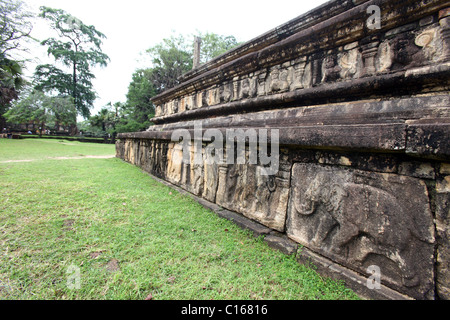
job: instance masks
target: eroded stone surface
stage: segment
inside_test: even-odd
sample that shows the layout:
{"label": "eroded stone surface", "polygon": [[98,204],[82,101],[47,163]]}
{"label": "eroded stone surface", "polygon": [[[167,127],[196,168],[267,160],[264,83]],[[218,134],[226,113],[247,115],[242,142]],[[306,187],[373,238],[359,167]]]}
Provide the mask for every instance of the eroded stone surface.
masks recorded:
{"label": "eroded stone surface", "polygon": [[436,192],[436,223],[438,247],[437,258],[437,290],[440,298],[443,299],[450,300],[450,164],[443,163],[440,167],[437,181]]}
{"label": "eroded stone surface", "polygon": [[431,297],[433,293],[434,226],[431,211],[428,202],[428,194],[426,186],[421,180],[403,176],[370,172],[311,164],[295,164],[293,168],[292,181],[287,227],[288,236],[303,245],[363,274],[367,274],[367,268],[372,265],[381,267],[382,279],[399,290],[418,298]]}
{"label": "eroded stone surface", "polygon": [[262,175],[263,167],[255,165],[229,165],[219,167],[219,183],[216,202],[220,205],[227,209],[241,213],[247,217],[257,221],[275,230],[282,232],[285,230],[285,222],[287,210],[287,205],[289,193],[289,173],[280,170],[277,175],[273,176]]}

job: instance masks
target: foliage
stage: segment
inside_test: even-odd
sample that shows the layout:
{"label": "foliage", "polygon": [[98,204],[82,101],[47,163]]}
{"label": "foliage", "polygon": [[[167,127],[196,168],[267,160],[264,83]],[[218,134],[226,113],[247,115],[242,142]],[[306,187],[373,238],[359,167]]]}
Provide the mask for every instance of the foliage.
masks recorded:
{"label": "foliage", "polygon": [[224,36],[212,33],[200,33],[196,36],[201,37],[202,41],[200,59],[200,63],[206,63],[214,58],[219,56],[232,49],[240,44],[234,36]]}
{"label": "foliage", "polygon": [[127,96],[127,102],[121,106],[120,111],[121,117],[118,126],[118,132],[134,132],[147,129],[151,124],[150,120],[154,115],[154,106],[150,100],[156,93],[152,80],[153,73],[153,69],[143,69],[135,71],[132,76],[132,80],[129,86]]}
{"label": "foliage", "polygon": [[23,42],[31,38],[30,34],[32,30],[32,24],[30,20],[33,16],[32,14],[25,9],[24,2],[13,0],[0,0],[0,56],[8,57],[12,51],[21,50]]}
{"label": "foliage", "polygon": [[187,43],[186,38],[180,34],[177,38],[173,35],[169,38],[163,39],[162,42],[147,50],[147,53],[150,55],[153,67],[151,69],[151,79],[157,94],[176,86],[179,83],[178,78],[185,73],[192,69],[193,63],[193,57],[192,50]]}
{"label": "foliage", "polygon": [[[160,93],[179,84],[178,78],[185,73],[192,70],[193,64],[193,46],[192,46],[194,35],[189,36],[177,35],[179,36],[172,35],[171,37],[163,39],[162,42],[147,50],[147,53],[150,57],[152,63],[151,74],[151,79],[157,94]],[[200,34],[196,35],[202,39],[201,54],[201,63],[205,63],[231,49],[239,44],[234,36],[223,36],[211,33]]]}
{"label": "foliage", "polygon": [[0,54],[0,116],[9,106],[10,102],[18,98],[18,91],[23,85],[25,81],[22,76],[22,68],[20,64],[16,61],[7,58]]}
{"label": "foliage", "polygon": [[35,77],[35,81],[36,89],[48,92],[57,93],[61,95],[70,95],[74,100],[75,105],[78,111],[83,117],[88,118],[96,96],[92,83],[95,76],[90,70],[93,66],[107,66],[109,57],[101,51],[102,40],[107,37],[93,26],[88,26],[78,19],[62,10],[45,7],[41,7],[41,17],[49,21],[52,28],[58,34],[59,38],[50,38],[42,41],[42,45],[48,46],[48,54],[52,56],[65,67],[72,71],[69,73],[52,65],[41,65],[36,68]]}
{"label": "foliage", "polygon": [[26,11],[23,1],[7,0],[0,0],[0,124],[3,129],[4,124],[3,114],[8,110],[12,101],[18,98],[19,92],[25,81],[23,77],[22,67],[22,63],[16,60],[12,55],[19,50],[24,50],[22,46],[23,42],[32,39],[30,33],[32,29],[32,25],[30,21],[32,14]]}
{"label": "foliage", "polygon": [[10,110],[5,113],[5,118],[12,123],[25,123],[34,122],[39,124],[44,129],[45,127],[54,128],[57,124],[66,126],[71,125],[76,123],[76,119],[77,113],[71,96],[62,96],[58,97],[48,96],[44,93],[40,91],[32,91],[25,97],[14,103]]}
{"label": "foliage", "polygon": [[97,115],[90,117],[89,121],[92,127],[101,128],[102,132],[109,134],[116,134],[115,127],[118,120],[118,110],[120,103],[115,103],[115,110],[112,110],[113,107],[110,102],[109,105],[105,106],[99,111]]}

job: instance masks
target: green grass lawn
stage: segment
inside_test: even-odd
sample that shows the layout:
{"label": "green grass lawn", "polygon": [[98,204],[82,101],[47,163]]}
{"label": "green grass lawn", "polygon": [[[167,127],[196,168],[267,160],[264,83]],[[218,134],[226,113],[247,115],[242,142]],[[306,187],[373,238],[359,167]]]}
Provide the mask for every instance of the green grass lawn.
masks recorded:
{"label": "green grass lawn", "polygon": [[75,157],[91,155],[93,156],[110,155],[115,155],[114,145],[84,143],[76,141],[45,139],[26,139],[20,140],[4,139],[0,139],[0,162],[12,160],[36,160],[60,157]]}
{"label": "green grass lawn", "polygon": [[[312,269],[297,263],[294,257],[284,255],[230,222],[220,218],[191,199],[157,182],[138,168],[115,159],[46,160],[50,157],[74,157],[82,155],[113,155],[115,151],[112,145],[83,144],[74,142],[66,143],[55,140],[0,140],[0,299],[125,299],[142,300],[151,295],[154,300],[206,300],[213,299],[228,300],[259,299],[270,300],[307,299],[357,299],[356,295],[339,283],[323,278]],[[74,280],[79,270],[79,288],[73,288]],[[5,162],[6,160],[36,160],[31,162]]]}

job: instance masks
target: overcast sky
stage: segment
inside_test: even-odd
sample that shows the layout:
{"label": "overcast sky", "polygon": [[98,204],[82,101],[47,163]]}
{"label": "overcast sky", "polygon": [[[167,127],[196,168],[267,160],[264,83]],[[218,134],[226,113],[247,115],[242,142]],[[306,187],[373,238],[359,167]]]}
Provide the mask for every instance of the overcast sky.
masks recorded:
{"label": "overcast sky", "polygon": [[[188,35],[199,32],[210,32],[225,36],[233,35],[241,42],[246,42],[326,2],[325,0],[306,1],[302,0],[229,0],[223,1],[199,0],[166,0],[154,1],[132,0],[122,1],[108,0],[78,0],[74,1],[58,0],[24,0],[32,11],[38,12],[40,5],[64,10],[88,25],[92,25],[107,36],[102,48],[104,52],[110,57],[111,61],[106,68],[97,68],[93,70],[96,77],[94,87],[99,97],[95,102],[95,109],[91,111],[92,115],[109,102],[125,102],[127,90],[133,73],[137,68],[151,67],[145,64],[140,54],[173,34],[179,34]],[[54,35],[50,34],[45,24],[37,24],[33,31],[33,36],[42,40]],[[34,47],[31,54],[40,57],[42,62],[46,62],[46,55],[42,48]],[[29,70],[30,74],[35,70],[33,65]]]}

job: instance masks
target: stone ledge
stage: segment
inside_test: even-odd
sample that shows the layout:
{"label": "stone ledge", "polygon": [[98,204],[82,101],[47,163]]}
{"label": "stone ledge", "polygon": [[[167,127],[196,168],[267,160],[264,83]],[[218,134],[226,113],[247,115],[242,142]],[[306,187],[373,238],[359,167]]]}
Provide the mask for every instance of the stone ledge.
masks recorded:
{"label": "stone ledge", "polygon": [[319,255],[304,247],[299,249],[297,259],[299,263],[313,266],[319,274],[329,277],[335,280],[343,280],[348,288],[351,289],[362,298],[370,300],[415,300],[411,298],[401,294],[381,284],[381,289],[377,290],[372,290],[367,287],[367,280],[368,279],[353,271],[343,267],[322,256]]}
{"label": "stone ledge", "polygon": [[338,102],[345,97],[345,101],[354,101],[366,97],[368,90],[373,97],[385,98],[392,94],[392,87],[395,87],[397,96],[408,91],[410,92],[414,90],[420,92],[420,88],[427,86],[431,83],[439,83],[443,85],[448,85],[448,74],[450,71],[450,65],[446,63],[439,68],[428,70],[429,73],[412,76],[406,76],[406,71],[401,71],[390,74],[386,74],[378,75],[332,83],[326,83],[311,87],[293,91],[246,99],[189,110],[179,113],[155,117],[151,120],[156,124],[163,124],[189,120],[202,119],[213,117],[266,110],[290,107],[308,106],[322,104],[328,104]]}
{"label": "stone ledge", "polygon": [[262,225],[243,216],[237,213],[227,210],[223,209],[216,212],[215,213],[221,217],[233,222],[239,226],[243,229],[251,231],[255,237],[258,237],[268,235],[272,230]]}
{"label": "stone ledge", "polygon": [[267,235],[264,239],[270,247],[278,250],[287,255],[292,255],[297,253],[298,248],[298,244],[295,242],[286,238],[275,235],[269,234],[271,235]]}
{"label": "stone ledge", "polygon": [[194,78],[206,72],[245,55],[249,53],[257,51],[270,45],[286,38],[319,22],[324,21],[353,7],[358,5],[369,0],[365,0],[355,4],[355,1],[331,1],[326,3],[263,34],[221,55],[191,71],[183,75],[179,79],[180,83]]}

